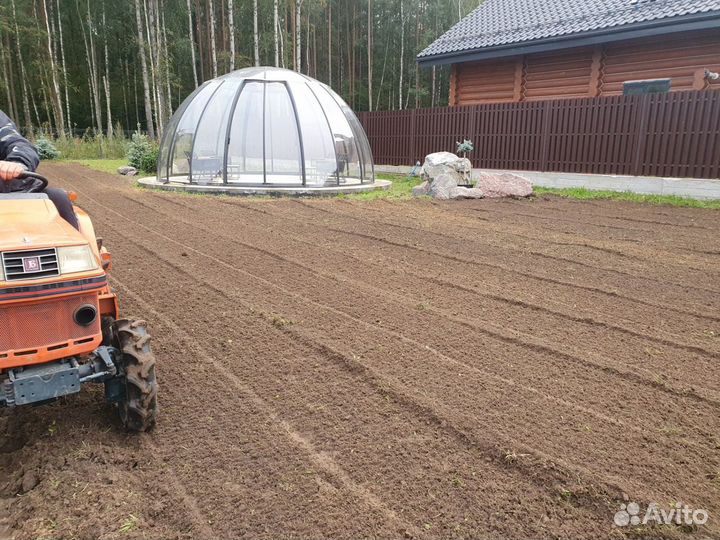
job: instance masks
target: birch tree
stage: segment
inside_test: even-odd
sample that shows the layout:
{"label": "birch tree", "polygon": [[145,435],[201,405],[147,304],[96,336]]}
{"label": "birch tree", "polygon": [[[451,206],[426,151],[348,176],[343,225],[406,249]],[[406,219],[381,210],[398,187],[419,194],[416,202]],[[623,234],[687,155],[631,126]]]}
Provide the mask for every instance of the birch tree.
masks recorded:
{"label": "birch tree", "polygon": [[[228,0],[228,17],[230,48],[230,71],[235,71],[235,58],[236,54],[235,45],[235,32],[234,9],[234,0]],[[255,33],[257,36],[257,1],[255,0]]]}
{"label": "birch tree", "polygon": [[302,26],[301,22],[302,20],[301,15],[303,0],[295,0],[295,58],[294,60],[297,73],[302,73],[302,49],[301,44]]}
{"label": "birch tree", "polygon": [[65,128],[61,89],[59,85],[55,59],[55,53],[52,41],[52,34],[50,26],[50,18],[46,0],[42,0],[43,11],[47,34],[47,46],[50,65],[50,70],[52,81],[52,88],[53,92],[52,97],[56,128],[61,136],[65,136]]}
{"label": "birch tree", "polygon": [[254,60],[254,64],[256,67],[260,67],[259,44],[259,39],[258,16],[258,0],[253,0],[253,26]]}
{"label": "birch tree", "polygon": [[60,7],[60,0],[56,0],[56,8],[58,25],[60,49],[61,53],[61,64],[62,68],[66,114],[66,119],[68,131],[72,135],[72,127],[69,92],[68,76],[66,62],[62,19]]}
{"label": "birch tree", "polygon": [[106,100],[107,137],[110,138],[114,137],[113,131],[110,87],[109,56],[107,38],[108,32],[106,18],[105,6],[103,4],[103,14],[102,14],[104,33],[104,46],[105,68],[105,74],[103,78],[103,82]]}
{"label": "birch tree", "polygon": [[193,82],[195,89],[199,84],[198,80],[197,65],[195,49],[195,45],[193,35],[193,26],[192,13],[191,0],[187,0],[188,20],[188,34],[191,54],[191,58],[193,75]]}
{"label": "birch tree", "polygon": [[155,134],[151,101],[150,92],[150,88],[145,49],[145,44],[144,31],[140,7],[140,0],[135,0],[136,23],[138,34],[138,52],[140,56],[142,74],[146,123],[148,134],[151,139],[155,139]]}
{"label": "birch tree", "polygon": [[398,101],[399,109],[403,110],[403,84],[404,62],[405,36],[404,11],[404,0],[400,0],[400,26],[401,42],[399,62],[399,71],[398,94]]}
{"label": "birch tree", "polygon": [[373,29],[374,25],[373,16],[373,9],[372,0],[368,0],[367,5],[367,67],[368,77],[367,81],[368,95],[368,110],[373,111]]}
{"label": "birch tree", "polygon": [[274,50],[274,63],[275,67],[279,67],[279,24],[278,4],[278,0],[273,0],[273,22]]}
{"label": "birch tree", "polygon": [[213,77],[218,77],[218,68],[216,44],[216,23],[214,5],[213,0],[208,0],[207,3],[209,15],[210,36],[211,56],[213,72]]}

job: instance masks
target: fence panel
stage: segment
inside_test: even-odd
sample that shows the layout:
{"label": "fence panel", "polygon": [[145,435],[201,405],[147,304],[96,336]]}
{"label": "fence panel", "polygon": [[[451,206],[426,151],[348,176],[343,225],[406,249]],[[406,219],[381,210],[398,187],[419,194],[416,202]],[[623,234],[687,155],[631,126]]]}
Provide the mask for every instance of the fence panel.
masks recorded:
{"label": "fence panel", "polygon": [[475,150],[470,156],[474,166],[484,168],[608,174],[716,178],[720,177],[720,91],[693,91],[661,94],[554,100],[395,111],[365,112],[358,115],[367,132],[376,164],[411,165],[429,153],[444,150],[453,152],[458,141],[468,138],[474,142]]}

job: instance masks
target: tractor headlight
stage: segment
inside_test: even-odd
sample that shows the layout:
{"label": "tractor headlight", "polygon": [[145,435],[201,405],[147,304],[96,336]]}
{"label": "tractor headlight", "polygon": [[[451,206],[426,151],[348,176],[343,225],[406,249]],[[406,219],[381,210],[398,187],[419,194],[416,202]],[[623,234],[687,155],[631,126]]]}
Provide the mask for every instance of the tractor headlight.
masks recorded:
{"label": "tractor headlight", "polygon": [[79,246],[60,247],[57,249],[59,268],[61,274],[67,274],[87,271],[96,269],[98,266],[88,244]]}

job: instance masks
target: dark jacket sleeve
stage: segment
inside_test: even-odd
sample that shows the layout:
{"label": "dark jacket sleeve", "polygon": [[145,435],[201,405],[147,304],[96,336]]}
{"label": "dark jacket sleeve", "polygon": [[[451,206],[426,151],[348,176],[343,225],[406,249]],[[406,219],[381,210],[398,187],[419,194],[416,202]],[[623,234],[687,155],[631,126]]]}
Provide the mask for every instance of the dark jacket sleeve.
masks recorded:
{"label": "dark jacket sleeve", "polygon": [[31,171],[35,171],[39,164],[39,156],[34,146],[18,132],[17,126],[13,122],[4,112],[0,111],[0,160],[10,161],[20,163],[24,165]]}

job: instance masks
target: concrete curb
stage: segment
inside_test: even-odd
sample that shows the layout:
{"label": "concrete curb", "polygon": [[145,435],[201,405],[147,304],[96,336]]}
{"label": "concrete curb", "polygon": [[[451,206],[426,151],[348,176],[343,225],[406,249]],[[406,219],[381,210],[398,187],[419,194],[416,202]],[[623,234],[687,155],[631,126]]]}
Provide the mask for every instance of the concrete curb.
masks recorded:
{"label": "concrete curb", "polygon": [[138,183],[144,187],[160,190],[207,194],[217,194],[239,196],[255,196],[259,195],[279,197],[284,196],[314,196],[318,197],[367,192],[378,190],[388,190],[392,183],[386,180],[377,180],[372,184],[360,184],[344,186],[314,187],[279,187],[275,186],[261,187],[216,185],[196,185],[158,182],[156,177],[147,177],[138,179]]}

